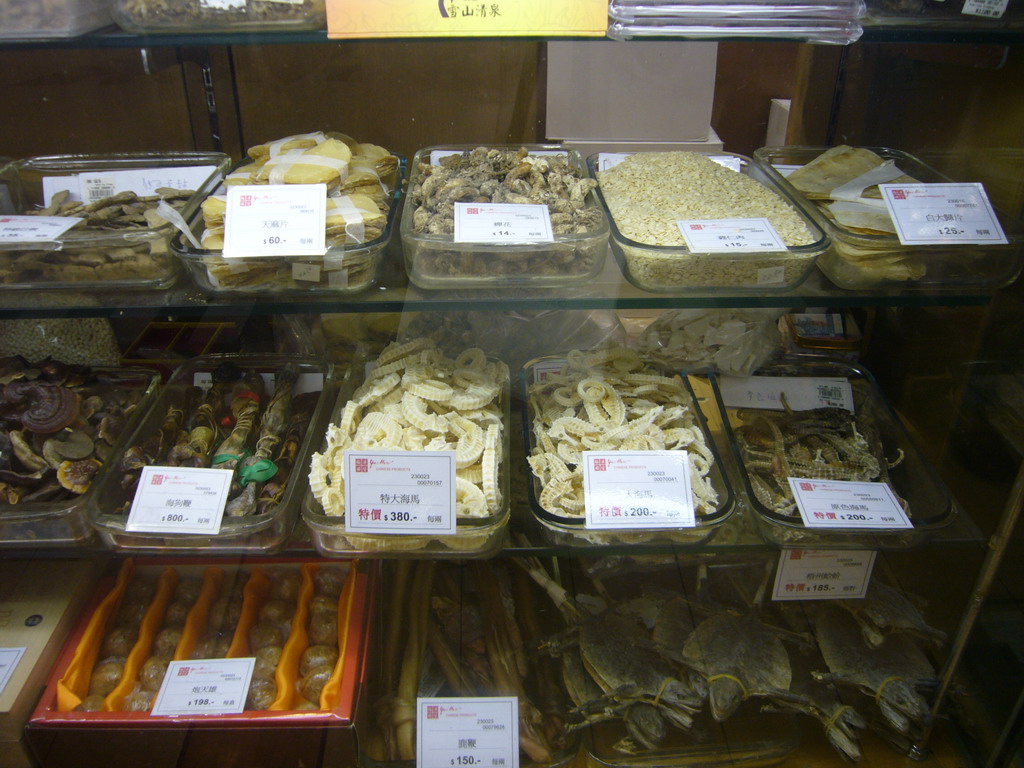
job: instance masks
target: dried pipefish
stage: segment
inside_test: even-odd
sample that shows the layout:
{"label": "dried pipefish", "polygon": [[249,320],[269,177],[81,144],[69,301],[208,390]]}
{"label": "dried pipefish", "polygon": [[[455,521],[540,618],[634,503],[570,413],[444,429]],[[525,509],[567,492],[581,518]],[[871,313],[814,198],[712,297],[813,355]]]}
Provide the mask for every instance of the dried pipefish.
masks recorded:
{"label": "dried pipefish", "polygon": [[259,433],[253,455],[245,458],[240,465],[239,472],[242,489],[227,504],[225,514],[231,517],[247,516],[257,508],[257,495],[263,484],[277,473],[277,467],[271,459],[274,448],[281,442],[298,372],[294,365],[289,364],[277,372],[275,377],[276,385],[275,393],[262,415]]}
{"label": "dried pipefish", "polygon": [[125,453],[121,462],[122,475],[121,486],[127,490],[135,489],[143,467],[156,464],[168,448],[177,442],[184,420],[184,407],[172,403],[168,407],[161,425],[160,429],[150,434],[146,440],[129,448]]}
{"label": "dried pipefish", "polygon": [[183,444],[176,445],[168,457],[168,466],[206,467],[209,461],[211,448],[219,433],[218,422],[225,410],[224,396],[227,385],[239,379],[242,372],[233,364],[225,364],[217,368],[212,375],[212,383],[202,402],[191,414],[188,425],[189,433],[187,441]]}
{"label": "dried pipefish", "polygon": [[233,390],[230,408],[234,421],[234,426],[228,436],[216,449],[212,462],[214,468],[234,470],[243,458],[242,454],[257,417],[264,392],[263,380],[257,372],[249,371]]}
{"label": "dried pipefish", "polygon": [[269,513],[281,501],[304,435],[309,424],[310,418],[319,398],[319,392],[308,392],[294,397],[292,402],[293,412],[289,420],[284,439],[274,459],[277,471],[273,478],[264,483],[257,502],[257,514],[262,515]]}

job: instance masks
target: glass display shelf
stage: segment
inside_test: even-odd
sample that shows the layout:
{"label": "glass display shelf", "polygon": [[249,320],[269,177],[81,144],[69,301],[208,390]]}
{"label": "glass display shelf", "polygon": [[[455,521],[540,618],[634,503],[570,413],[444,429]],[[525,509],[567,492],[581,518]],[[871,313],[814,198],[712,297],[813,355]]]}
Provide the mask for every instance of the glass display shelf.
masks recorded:
{"label": "glass display shelf", "polygon": [[[191,33],[139,35],[123,31],[112,25],[85,35],[71,38],[0,40],[0,49],[146,48],[153,47],[205,47],[214,46],[343,43],[347,41],[329,39],[325,30],[262,32]],[[1024,27],[999,26],[1000,22],[984,25],[969,22],[962,26],[953,26],[948,20],[939,25],[923,19],[897,23],[863,19],[864,33],[858,42],[904,42],[1013,44],[1024,42]],[[724,35],[714,38],[699,38],[713,43],[740,39],[746,42],[779,42],[778,38],[737,38]],[[649,37],[642,40],[655,41],[686,40],[681,37]],[[554,38],[538,37],[519,37],[523,41],[544,42]],[[561,39],[604,41],[604,37],[567,37]],[[429,43],[438,38],[408,38],[407,42]],[[795,42],[789,38],[783,42]]]}
{"label": "glass display shelf", "polygon": [[487,311],[514,308],[524,310],[663,309],[684,307],[705,308],[725,307],[980,306],[990,302],[991,292],[932,292],[889,290],[855,291],[837,289],[816,269],[804,283],[791,291],[770,294],[681,292],[650,294],[625,281],[614,259],[608,258],[603,271],[591,282],[577,287],[543,289],[532,286],[460,290],[422,290],[408,284],[399,254],[393,251],[386,260],[380,284],[360,294],[331,297],[323,294],[207,295],[183,276],[171,289],[142,291],[84,291],[78,292],[10,291],[0,301],[0,318],[29,317],[147,317],[169,315],[181,317],[296,314],[329,312],[342,313],[418,311]]}

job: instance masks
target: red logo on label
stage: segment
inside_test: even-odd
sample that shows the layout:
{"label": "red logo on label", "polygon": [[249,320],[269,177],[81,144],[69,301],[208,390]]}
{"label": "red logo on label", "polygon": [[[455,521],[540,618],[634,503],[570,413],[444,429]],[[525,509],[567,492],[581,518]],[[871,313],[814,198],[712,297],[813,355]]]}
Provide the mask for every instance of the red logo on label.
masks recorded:
{"label": "red logo on label", "polygon": [[479,214],[479,208],[473,207],[469,207],[465,210],[467,214],[475,215]]}
{"label": "red logo on label", "polygon": [[427,719],[439,719],[439,705],[428,705],[426,712]]}
{"label": "red logo on label", "polygon": [[598,472],[602,472],[607,470],[607,459],[603,458],[595,458],[593,464],[594,471]]}
{"label": "red logo on label", "polygon": [[369,460],[366,458],[355,458],[355,471],[358,473],[364,473],[368,472],[369,468]]}
{"label": "red logo on label", "polygon": [[239,203],[240,207],[248,207],[252,206],[253,202],[253,196],[250,194],[244,194],[239,196]]}
{"label": "red logo on label", "polygon": [[701,230],[703,229],[703,225],[699,224],[690,224],[689,227],[692,231],[697,230]]}
{"label": "red logo on label", "polygon": [[190,673],[191,667],[187,666],[184,666],[179,668],[177,672],[177,676],[186,676]]}
{"label": "red logo on label", "polygon": [[892,189],[892,195],[893,199],[904,200],[906,199],[906,191],[902,189]]}
{"label": "red logo on label", "polygon": [[802,482],[799,484],[802,491],[813,491],[813,484],[806,482]]}
{"label": "red logo on label", "polygon": [[161,485],[166,476],[159,474],[155,474],[151,476],[151,485]]}

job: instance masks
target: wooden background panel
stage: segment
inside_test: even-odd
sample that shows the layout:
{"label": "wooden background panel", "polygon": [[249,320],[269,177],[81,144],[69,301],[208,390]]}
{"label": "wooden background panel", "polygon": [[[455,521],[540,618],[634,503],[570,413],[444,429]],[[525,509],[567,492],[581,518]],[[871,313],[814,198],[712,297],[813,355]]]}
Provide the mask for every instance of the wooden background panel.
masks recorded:
{"label": "wooden background panel", "polygon": [[291,134],[320,129],[341,131],[361,140],[379,144],[410,157],[417,148],[437,143],[495,143],[535,141],[540,134],[538,113],[543,94],[537,91],[538,43],[518,41],[373,41],[311,46],[238,47],[233,49],[240,118],[246,146]]}
{"label": "wooden background panel", "polygon": [[120,151],[179,150],[194,148],[194,140],[181,68],[175,64],[152,75],[145,74],[139,49],[84,49],[53,51],[0,51],[0,90],[4,95],[3,117],[0,121],[0,155],[23,157],[42,154],[88,153]]}
{"label": "wooden background panel", "polygon": [[791,98],[796,83],[797,61],[801,45],[794,43],[719,42],[712,125],[723,141],[725,150],[747,155],[763,145],[767,128],[771,98]]}

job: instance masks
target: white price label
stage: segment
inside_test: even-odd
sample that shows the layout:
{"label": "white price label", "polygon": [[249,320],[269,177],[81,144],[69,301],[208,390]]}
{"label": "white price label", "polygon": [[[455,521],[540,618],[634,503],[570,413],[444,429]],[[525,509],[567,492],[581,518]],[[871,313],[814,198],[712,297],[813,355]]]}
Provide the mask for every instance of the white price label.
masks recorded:
{"label": "white price label", "polygon": [[200,0],[200,7],[216,10],[244,10],[246,7],[246,0]]}
{"label": "white price label", "polygon": [[60,217],[26,216],[16,215],[12,216],[0,216],[0,243],[9,242],[47,242],[54,241],[83,219],[75,217]]}
{"label": "white price label", "polygon": [[532,368],[533,383],[540,383],[546,381],[549,377],[559,375],[564,372],[567,362],[565,359],[555,359],[551,360],[545,360],[536,364]]}
{"label": "white price label", "polygon": [[995,19],[1001,18],[1004,14],[1008,6],[1009,0],[966,0],[962,9],[962,14],[967,15],[971,15]]}
{"label": "white price label", "polygon": [[914,528],[896,496],[888,484],[880,482],[833,481],[791,477],[788,480],[804,524],[810,528],[877,529],[908,529]]}
{"label": "white price label", "polygon": [[455,485],[456,460],[454,451],[367,451],[347,450],[343,453],[345,465],[345,529],[354,533],[452,535],[456,534]]}
{"label": "white price label", "polygon": [[225,240],[223,252],[224,257],[252,256],[323,255],[325,251],[326,184],[289,184],[285,185],[249,185],[229,187],[225,217]]}
{"label": "white price label", "polygon": [[709,159],[718,164],[731,170],[738,172],[742,172],[742,163],[739,157],[728,155],[715,155],[707,157]]}
{"label": "white price label", "polygon": [[15,647],[11,648],[0,648],[0,695],[2,695],[26,649],[25,647]]}
{"label": "white price label", "polygon": [[320,266],[312,264],[296,263],[292,263],[292,278],[297,281],[319,282],[321,273]]}
{"label": "white price label", "polygon": [[[431,166],[438,166],[443,158],[453,156],[462,156],[463,150],[432,150],[429,161]],[[548,149],[550,150],[532,150],[528,152],[529,156],[540,157],[557,157],[568,158],[569,154],[566,150]]]}
{"label": "white price label", "polygon": [[598,160],[597,165],[599,171],[604,171],[613,168],[630,156],[630,153],[602,153],[598,153]]}
{"label": "white price label", "polygon": [[726,406],[736,408],[757,408],[769,410],[785,410],[786,405],[796,411],[827,407],[838,407],[854,412],[852,385],[847,379],[838,377],[787,377],[759,376],[743,377],[723,376],[719,379],[721,395]]}
{"label": "white price label", "polygon": [[418,698],[416,723],[417,745],[416,768],[519,768],[519,730],[518,699],[514,697],[486,697],[482,698]]}
{"label": "white price label", "polygon": [[868,588],[876,554],[874,550],[821,550],[785,549],[781,552],[777,569],[772,599],[778,601],[831,599],[856,599],[864,597]]}
{"label": "white price label", "polygon": [[912,245],[945,244],[1007,244],[1007,239],[981,183],[937,183],[932,184],[882,184],[878,186],[901,243]]}
{"label": "white price label", "polygon": [[142,469],[135,495],[126,525],[126,531],[133,532],[219,534],[222,519],[234,472],[228,470],[200,468],[147,466]]}
{"label": "white price label", "polygon": [[689,250],[695,252],[763,252],[786,251],[787,247],[767,218],[743,218],[737,219],[703,220],[684,220],[677,223]]}
{"label": "white price label", "polygon": [[460,203],[455,205],[454,242],[487,243],[517,243],[554,242],[548,207],[542,204],[510,204]]}
{"label": "white price label", "polygon": [[[323,387],[324,375],[320,373],[299,374],[294,384],[292,396],[313,392],[321,391]],[[204,390],[209,389],[212,385],[212,374],[208,372],[196,372],[193,376],[193,385]],[[276,390],[276,381],[273,373],[261,373],[260,375],[264,383],[264,391],[266,396],[273,396]]]}
{"label": "white price label", "polygon": [[696,526],[689,470],[689,457],[687,451],[615,451],[605,452],[583,451],[586,528],[591,529],[658,528],[687,528]]}
{"label": "white price label", "polygon": [[171,661],[168,667],[151,712],[152,716],[210,715],[238,714],[243,712],[256,658],[246,658]]}

